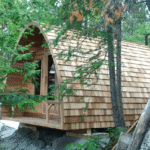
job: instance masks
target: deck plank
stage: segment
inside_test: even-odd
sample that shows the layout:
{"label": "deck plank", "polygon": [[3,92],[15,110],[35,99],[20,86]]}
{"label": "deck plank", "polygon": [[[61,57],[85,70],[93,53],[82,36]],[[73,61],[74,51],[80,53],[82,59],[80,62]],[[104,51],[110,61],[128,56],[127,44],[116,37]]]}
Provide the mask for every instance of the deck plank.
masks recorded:
{"label": "deck plank", "polygon": [[58,129],[61,129],[61,122],[58,120],[49,120],[49,123],[47,123],[45,119],[36,118],[24,117],[17,117],[13,118],[7,117],[2,117],[2,120],[7,120],[14,121],[26,124],[34,125],[46,127]]}

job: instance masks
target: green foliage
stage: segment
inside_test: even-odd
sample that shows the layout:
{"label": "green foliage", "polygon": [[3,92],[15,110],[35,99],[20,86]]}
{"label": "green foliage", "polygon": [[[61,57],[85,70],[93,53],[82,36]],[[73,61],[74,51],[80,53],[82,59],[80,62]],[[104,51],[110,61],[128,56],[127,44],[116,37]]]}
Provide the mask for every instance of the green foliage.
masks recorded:
{"label": "green foliage", "polygon": [[112,127],[108,127],[110,128],[107,128],[107,130],[109,133],[110,138],[111,137],[115,137],[113,138],[118,139],[120,135],[120,133],[124,130],[120,127],[115,128],[113,129]]}
{"label": "green foliage", "polygon": [[3,146],[2,148],[2,143],[0,143],[0,150],[4,150]]}
{"label": "green foliage", "polygon": [[8,94],[5,90],[5,93],[1,94],[0,97],[0,101],[2,104],[2,106],[14,106],[12,107],[18,106],[20,112],[21,111],[25,111],[27,107],[28,108],[31,110],[37,111],[36,110],[35,108],[34,105],[38,105],[42,100],[46,101],[48,100],[46,100],[47,96],[39,95],[35,95],[27,94],[25,93],[29,90],[27,89],[20,89],[17,93],[17,90],[15,89],[13,90],[11,90]]}
{"label": "green foliage", "polygon": [[[25,83],[29,84],[31,80],[32,82],[36,87],[37,85],[36,80],[36,76],[40,71],[36,69],[37,65],[37,61],[33,62],[29,62],[28,60],[32,60],[32,51],[29,51],[29,47],[30,47],[35,43],[31,42],[29,44],[24,46],[17,44],[16,46],[18,38],[26,24],[30,22],[35,20],[36,21],[42,22],[46,24],[50,24],[52,23],[48,21],[49,19],[50,13],[54,14],[54,12],[51,8],[53,7],[55,3],[50,3],[45,0],[30,0],[29,2],[26,0],[14,0],[16,1],[9,0],[5,0],[0,3],[1,10],[0,11],[1,16],[0,21],[0,41],[1,39],[0,46],[0,94],[3,94],[0,96],[0,100],[3,106],[18,106],[20,111],[25,111],[25,107],[35,110],[34,105],[36,105],[46,98],[51,98],[55,96],[48,96],[50,95],[43,96],[26,94],[27,90],[28,89],[21,89],[16,91],[15,89],[10,92],[9,93],[6,89],[7,84],[3,82],[7,77],[8,74],[15,73],[19,73],[23,75],[24,75],[24,83]],[[33,29],[32,29],[28,27],[23,34],[23,37],[27,39],[29,35],[33,36]],[[12,67],[15,63],[20,61],[24,62],[24,63],[23,67],[19,68],[14,68]],[[13,48],[16,47],[16,49]]]}
{"label": "green foliage", "polygon": [[114,62],[109,61],[108,67],[115,66]]}
{"label": "green foliage", "polygon": [[[26,24],[36,19],[36,21],[40,20],[44,18],[47,20],[45,14],[45,13],[49,11],[47,5],[45,5],[46,1],[42,1],[38,2],[34,1],[27,2],[27,0],[20,0],[22,1],[17,0],[13,1],[9,0],[5,0],[0,3],[1,10],[0,11],[1,15],[0,22],[0,41],[1,39],[0,48],[0,58],[4,58],[0,60],[0,84],[3,88],[7,85],[3,84],[2,80],[4,80],[6,75],[12,73],[19,72],[23,72],[18,69],[12,69],[11,65],[9,64],[22,60],[27,60],[32,59],[32,52],[28,51],[29,47],[34,43],[28,43],[30,44],[25,46],[17,45],[17,49],[13,49],[16,45],[18,38]],[[33,35],[32,31],[34,30],[30,28],[26,28],[28,29],[23,33],[23,35],[26,39],[29,35]],[[37,16],[36,9],[39,10],[43,7],[48,10],[41,13],[40,12]],[[32,73],[27,73],[29,69],[26,73],[28,77],[25,77],[25,80],[29,80],[28,75]],[[32,71],[34,68],[29,67]],[[31,74],[34,75],[34,73]]]}
{"label": "green foliage", "polygon": [[[88,141],[82,145],[78,143],[72,143],[67,145],[65,149],[66,150],[71,150],[69,149],[76,150],[83,150],[83,148],[87,147],[87,150],[97,150],[99,148],[103,150],[109,150],[113,148],[113,147],[117,142],[119,138],[120,134],[123,130],[123,129],[119,127],[117,128],[107,128],[108,133],[109,131],[109,136],[107,136],[111,139],[110,140],[108,144],[105,142],[99,142],[101,138],[102,140],[103,136],[104,135],[92,135],[88,137],[87,138]],[[101,144],[105,144],[106,146],[105,148],[101,146],[103,145]]]}
{"label": "green foliage", "polygon": [[[59,85],[55,84],[56,85],[51,85],[49,86],[50,90],[51,91],[47,94],[51,95],[55,93],[56,91],[57,90],[58,90],[59,96],[60,101],[64,96],[69,96],[67,95],[73,96],[74,95],[73,88],[72,86],[68,87],[67,88],[68,80],[65,80],[67,81]],[[56,95],[53,96],[56,97]]]}
{"label": "green foliage", "polygon": [[82,107],[83,113],[82,117],[81,115],[79,119],[83,120],[85,116],[85,112],[87,111],[89,104],[89,102],[87,102],[85,107]]}
{"label": "green foliage", "polygon": [[108,145],[106,146],[105,150],[109,150],[113,148],[117,143],[121,133],[122,132],[125,130],[120,127],[114,128],[110,127],[106,129],[108,130],[107,131],[109,132],[109,136],[110,140]]}
{"label": "green foliage", "polygon": [[133,35],[126,35],[124,38],[125,40],[134,42],[142,44],[145,44],[145,35],[150,33],[149,30],[150,32],[150,23],[143,22],[143,23],[137,25],[138,27],[139,28],[135,30]]}
{"label": "green foliage", "polygon": [[38,63],[37,62],[39,61],[35,61],[35,63],[33,63],[25,62],[22,68],[21,67],[21,71],[24,75],[24,83],[25,83],[29,84],[30,78],[32,82],[36,87],[37,85],[36,78],[36,74],[37,76],[40,72],[40,70],[36,70],[37,66],[38,68]]}
{"label": "green foliage", "polygon": [[[17,45],[17,48],[15,52],[14,50],[13,60],[12,58],[12,63],[14,63],[14,64],[18,61],[22,60],[26,61],[24,60],[28,60],[32,59],[32,53],[34,52],[31,51],[27,52],[34,42],[30,43],[30,44],[23,47],[21,45]],[[19,53],[22,52],[21,54]]]}
{"label": "green foliage", "polygon": [[95,150],[97,149],[104,148],[100,145],[102,144],[106,144],[107,143],[103,142],[100,144],[99,145],[99,141],[101,137],[97,137],[91,136],[88,140],[87,142],[86,142],[82,145],[78,143],[74,143],[68,144],[65,148],[65,150],[84,150],[82,149],[86,147],[87,149],[88,150]]}
{"label": "green foliage", "polygon": [[148,9],[147,11],[146,6],[144,3],[140,3],[138,4],[134,4],[132,5],[132,9],[130,9],[129,8],[128,13],[125,14],[124,17],[122,28],[123,38],[125,40],[138,43],[145,44],[145,34],[149,34],[150,24],[149,22],[150,20],[148,16]]}
{"label": "green foliage", "polygon": [[[30,42],[29,45],[24,46],[18,45],[16,49],[13,49],[16,45],[18,38],[26,24],[32,21],[36,21],[44,23],[43,28],[47,25],[47,30],[41,30],[41,33],[50,31],[54,28],[50,25],[55,25],[61,27],[56,31],[57,37],[52,43],[55,47],[57,45],[61,37],[61,36],[65,34],[67,30],[72,29],[79,31],[77,34],[77,39],[79,39],[83,34],[86,38],[87,36],[94,37],[101,36],[105,36],[104,32],[100,32],[100,29],[96,28],[93,26],[95,22],[98,23],[103,20],[101,16],[95,9],[87,10],[85,9],[85,5],[83,1],[74,0],[71,4],[70,0],[62,1],[61,3],[56,0],[49,0],[51,1],[43,0],[29,0],[31,1],[23,0],[21,1],[17,0],[13,1],[9,0],[4,0],[0,5],[2,9],[0,10],[1,12],[0,25],[1,23],[0,37],[1,41],[0,46],[2,56],[7,63],[0,65],[0,87],[4,89],[6,85],[2,82],[7,76],[8,74],[13,73],[20,73],[24,75],[24,83],[29,83],[30,81],[37,86],[36,80],[36,76],[39,72],[39,70],[35,70],[36,66],[36,61],[35,63],[27,62],[27,60],[32,60],[32,51],[29,51],[29,47],[35,44]],[[86,85],[91,85],[87,83],[91,76],[90,74],[94,72],[96,76],[96,71],[100,68],[103,63],[103,60],[98,60],[100,52],[98,54],[90,58],[88,62],[89,66],[81,66],[77,68],[77,76],[70,80],[66,80],[60,85],[56,85],[55,88],[52,88],[52,93],[54,93],[57,89],[61,100],[64,96],[69,95],[73,96],[75,92],[71,86],[68,86],[68,84],[74,81],[79,80],[81,84]],[[79,22],[75,17],[72,25],[69,21],[70,14],[74,7],[75,2],[79,5],[76,7],[80,10],[84,11],[84,15],[86,19]],[[75,53],[79,53],[83,56],[91,53],[91,51],[86,52],[82,52],[81,45],[76,46],[78,47],[70,48],[67,55],[63,54],[58,55],[68,59],[65,61],[69,61],[71,57],[75,55]],[[27,28],[23,34],[23,37],[27,39],[29,35],[33,35],[33,29]],[[11,63],[14,64],[19,61],[25,62],[22,68],[12,68]],[[93,6],[101,8],[101,12],[104,8],[104,3],[100,1],[96,1]],[[93,29],[84,28],[80,25],[84,24],[87,25],[87,21],[88,17],[91,21],[90,20],[89,26],[93,28]],[[46,43],[41,46],[45,47],[49,44]],[[53,96],[49,94],[50,98],[55,97],[53,94]],[[95,50],[98,52],[101,49],[99,48]],[[10,60],[9,62],[6,60]]]}

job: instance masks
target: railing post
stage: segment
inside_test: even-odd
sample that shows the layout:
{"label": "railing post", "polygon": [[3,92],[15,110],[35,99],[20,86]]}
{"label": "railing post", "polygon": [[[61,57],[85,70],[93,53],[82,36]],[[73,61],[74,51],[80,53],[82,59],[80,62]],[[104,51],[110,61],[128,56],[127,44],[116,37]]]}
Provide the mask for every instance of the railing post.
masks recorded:
{"label": "railing post", "polygon": [[[63,119],[64,115],[63,108],[63,102],[62,100],[60,104],[59,105],[59,101],[52,101],[48,100],[50,101],[46,104],[46,121],[48,124],[50,120],[49,119],[49,115],[51,115],[49,114],[55,115],[59,116],[61,125],[61,129],[63,129]],[[51,112],[50,108],[51,110],[51,107],[54,107],[54,110],[53,108],[54,113],[54,114],[53,113],[53,112]],[[49,109],[50,111],[49,113]]]}
{"label": "railing post", "polygon": [[49,123],[49,113],[48,104],[46,104],[46,122]]}
{"label": "railing post", "polygon": [[61,110],[61,104],[58,104],[58,113],[60,116]]}
{"label": "railing post", "polygon": [[63,129],[63,122],[64,116],[63,105],[63,101],[62,99],[60,106],[60,113],[61,125],[61,129]]}
{"label": "railing post", "polygon": [[12,117],[16,116],[15,115],[15,107],[12,106]]}

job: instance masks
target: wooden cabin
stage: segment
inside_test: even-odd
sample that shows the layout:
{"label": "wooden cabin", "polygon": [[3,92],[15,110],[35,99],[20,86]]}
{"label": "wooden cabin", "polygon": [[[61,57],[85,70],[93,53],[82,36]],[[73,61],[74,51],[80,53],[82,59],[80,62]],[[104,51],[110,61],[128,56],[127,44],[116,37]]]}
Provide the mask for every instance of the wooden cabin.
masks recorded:
{"label": "wooden cabin", "polygon": [[[89,131],[93,128],[99,128],[114,127],[114,123],[110,91],[110,87],[108,65],[103,65],[99,73],[99,79],[96,83],[96,78],[92,75],[90,80],[93,85],[89,87],[83,86],[85,85],[80,85],[78,81],[71,83],[73,87],[76,92],[74,97],[68,96],[64,98],[60,106],[59,103],[60,99],[48,100],[48,102],[43,102],[36,106],[37,112],[26,110],[25,112],[21,112],[13,119],[8,112],[9,107],[2,107],[2,120],[9,120],[18,121],[22,123],[27,124],[46,127],[59,129],[64,130],[79,130],[83,129]],[[20,35],[17,43],[24,46],[34,41],[34,44],[28,49],[34,51],[32,61],[39,60],[39,69],[41,69],[41,73],[39,77],[40,86],[35,88],[34,84],[27,84],[29,85],[23,83],[23,77],[19,74],[9,74],[7,79],[8,89],[12,89],[19,84],[23,88],[30,88],[30,94],[38,94],[43,95],[48,93],[48,84],[60,84],[64,80],[73,77],[75,71],[77,66],[84,63],[89,56],[89,55],[82,57],[78,57],[78,61],[75,57],[71,57],[71,61],[67,62],[64,61],[65,58],[53,58],[54,55],[59,53],[62,51],[68,51],[69,47],[73,47],[77,45],[77,42],[83,42],[81,48],[83,51],[95,49],[98,46],[99,40],[98,38],[92,38],[92,40],[87,39],[83,41],[83,39],[76,40],[72,39],[71,40],[63,39],[59,42],[57,47],[54,48],[51,44],[52,40],[56,38],[55,28],[49,32],[40,34],[41,29],[41,25],[36,22],[31,22],[26,26],[32,28],[34,25],[34,36],[28,35],[27,39]],[[125,118],[126,125],[129,126],[139,117],[142,111],[150,96],[150,51],[149,47],[141,44],[137,44],[132,42],[122,41],[122,92],[123,110]],[[85,102],[89,102],[89,107],[85,114],[83,121],[78,118],[83,114],[83,107],[85,107]],[[42,48],[41,46],[45,40],[48,44],[48,48]],[[74,35],[72,31],[67,31],[68,37],[73,37]],[[22,66],[23,62],[19,62],[14,65],[17,67]],[[22,33],[22,34],[26,31],[26,27]]]}

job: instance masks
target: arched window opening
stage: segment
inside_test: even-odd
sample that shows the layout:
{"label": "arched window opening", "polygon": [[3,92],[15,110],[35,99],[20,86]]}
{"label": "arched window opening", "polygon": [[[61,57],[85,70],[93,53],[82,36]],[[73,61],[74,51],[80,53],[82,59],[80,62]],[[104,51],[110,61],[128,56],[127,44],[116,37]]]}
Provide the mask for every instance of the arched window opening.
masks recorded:
{"label": "arched window opening", "polygon": [[[50,54],[48,57],[48,87],[51,85],[54,87],[55,85],[55,67],[52,56]],[[48,93],[51,91],[51,90],[52,89],[48,88]],[[52,93],[49,95],[54,95],[54,93]]]}

